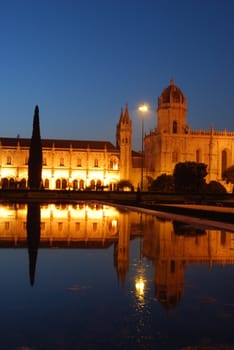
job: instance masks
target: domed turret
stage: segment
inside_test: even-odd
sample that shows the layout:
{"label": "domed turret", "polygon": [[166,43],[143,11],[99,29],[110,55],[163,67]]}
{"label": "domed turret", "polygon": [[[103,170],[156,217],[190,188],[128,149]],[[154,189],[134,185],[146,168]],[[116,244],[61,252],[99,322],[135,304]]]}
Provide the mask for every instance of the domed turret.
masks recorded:
{"label": "domed turret", "polygon": [[182,104],[186,105],[186,100],[181,90],[175,85],[174,86],[174,81],[175,80],[171,79],[170,84],[167,88],[165,88],[158,100],[158,107],[160,107],[165,104]]}
{"label": "domed turret", "polygon": [[157,112],[158,120],[158,124],[157,128],[159,133],[185,133],[187,129],[186,128],[186,116],[187,112],[186,105],[186,99],[180,88],[179,88],[174,84],[174,80],[171,80],[169,86],[164,89],[162,93],[158,99],[158,107]]}

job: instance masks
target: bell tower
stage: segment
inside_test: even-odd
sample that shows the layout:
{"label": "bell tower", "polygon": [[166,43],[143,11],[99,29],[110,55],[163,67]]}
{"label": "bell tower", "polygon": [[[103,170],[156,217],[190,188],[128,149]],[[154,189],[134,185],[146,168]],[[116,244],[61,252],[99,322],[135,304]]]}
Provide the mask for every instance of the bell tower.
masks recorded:
{"label": "bell tower", "polygon": [[132,122],[130,118],[128,109],[128,105],[126,103],[125,111],[121,110],[121,112],[119,122],[117,126],[116,137],[116,145],[118,149],[119,147],[120,153],[120,180],[130,180],[131,175],[132,161]]}
{"label": "bell tower", "polygon": [[162,134],[166,133],[167,134],[182,134],[187,133],[186,118],[187,111],[186,106],[186,99],[183,94],[181,90],[174,84],[174,80],[171,78],[170,85],[166,88],[165,88],[161,95],[158,99],[157,120],[157,129],[158,133]]}

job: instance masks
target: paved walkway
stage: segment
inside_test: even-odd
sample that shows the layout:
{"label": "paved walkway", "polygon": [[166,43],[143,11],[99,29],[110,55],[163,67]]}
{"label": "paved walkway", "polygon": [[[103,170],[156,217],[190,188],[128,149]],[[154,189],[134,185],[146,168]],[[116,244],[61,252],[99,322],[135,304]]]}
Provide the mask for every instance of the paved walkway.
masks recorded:
{"label": "paved walkway", "polygon": [[160,204],[160,206],[162,206],[164,205],[168,207],[168,206],[181,208],[188,209],[200,210],[217,212],[222,213],[233,213],[234,215],[234,209],[233,207],[217,206],[205,205],[187,204]]}
{"label": "paved walkway", "polygon": [[[218,206],[203,205],[189,204],[161,204],[156,207],[152,206],[144,207],[139,206],[134,209],[139,210],[147,214],[152,215],[159,217],[176,221],[180,221],[186,223],[190,225],[200,226],[204,226],[212,229],[216,229],[225,230],[228,232],[234,232],[234,214],[233,217],[233,223],[232,220],[232,215],[234,212],[234,208]],[[134,207],[130,206],[129,205],[128,209],[133,209]],[[195,216],[195,211],[198,211]],[[215,218],[215,213],[218,215]],[[171,211],[167,208],[172,209]],[[166,211],[163,207],[165,207]],[[200,215],[202,211],[202,215]]]}

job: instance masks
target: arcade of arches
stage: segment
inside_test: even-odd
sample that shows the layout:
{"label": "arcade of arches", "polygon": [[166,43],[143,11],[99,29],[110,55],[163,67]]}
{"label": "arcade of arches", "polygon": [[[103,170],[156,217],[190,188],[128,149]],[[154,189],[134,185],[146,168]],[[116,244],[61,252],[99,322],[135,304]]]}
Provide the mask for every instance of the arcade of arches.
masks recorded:
{"label": "arcade of arches", "polygon": [[[101,190],[105,189],[110,190],[115,190],[121,178],[120,173],[120,150],[109,142],[99,141],[80,141],[48,140],[42,140],[43,153],[42,184],[43,189],[70,190]],[[29,139],[13,138],[0,138],[0,185],[2,189],[25,189],[28,185],[28,160],[30,141]]]}
{"label": "arcade of arches", "polygon": [[[121,112],[116,131],[116,147],[110,141],[94,141],[42,139],[43,157],[42,180],[44,189],[64,189],[83,190],[87,189],[96,190],[106,189],[114,191],[121,180],[126,180],[132,183],[134,190],[138,189],[143,176],[143,190],[147,190],[149,185],[148,180],[154,179],[163,174],[173,174],[176,163],[180,162],[191,161],[206,163],[208,173],[206,181],[219,181],[226,187],[228,191],[232,191],[232,185],[224,184],[222,180],[223,171],[234,164],[234,131],[217,131],[213,127],[209,130],[192,130],[187,121],[187,102],[182,90],[175,85],[172,79],[169,86],[164,89],[158,99],[156,122],[156,127],[144,136],[144,153],[132,151],[132,123],[127,106]],[[8,138],[0,137],[0,188],[27,188],[28,170],[28,158],[30,143],[30,139],[22,138]]]}

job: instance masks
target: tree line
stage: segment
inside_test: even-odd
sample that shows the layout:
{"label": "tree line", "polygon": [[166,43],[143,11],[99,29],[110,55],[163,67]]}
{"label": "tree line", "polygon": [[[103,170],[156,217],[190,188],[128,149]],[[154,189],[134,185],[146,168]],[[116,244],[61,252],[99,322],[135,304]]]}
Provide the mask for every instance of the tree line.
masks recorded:
{"label": "tree line", "polygon": [[[159,192],[176,193],[226,193],[226,189],[221,183],[217,181],[212,181],[207,184],[205,178],[207,175],[207,165],[203,163],[189,161],[187,162],[180,162],[175,165],[174,171],[172,175],[163,174],[159,176],[154,180],[153,180],[149,189],[151,191]],[[234,166],[226,169],[223,175],[223,179],[229,182],[234,183]]]}

